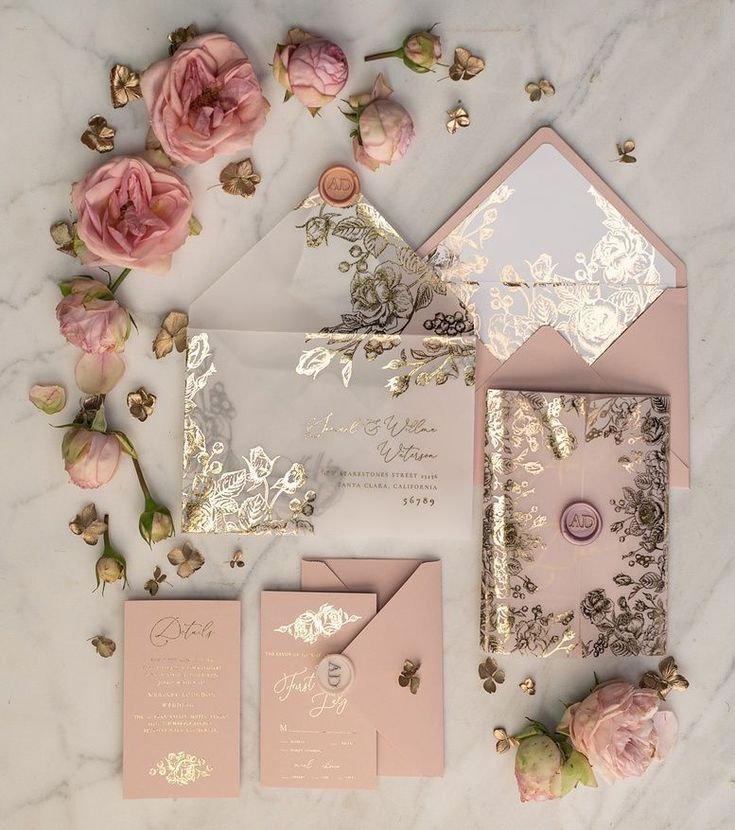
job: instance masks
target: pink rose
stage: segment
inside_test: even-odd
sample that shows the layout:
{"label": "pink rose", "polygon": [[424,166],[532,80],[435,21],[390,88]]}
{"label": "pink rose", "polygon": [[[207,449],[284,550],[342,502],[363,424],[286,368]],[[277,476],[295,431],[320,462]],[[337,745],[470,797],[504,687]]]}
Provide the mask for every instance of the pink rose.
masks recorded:
{"label": "pink rose", "polygon": [[382,74],[377,77],[371,93],[350,97],[349,102],[353,109],[357,124],[357,134],[353,138],[353,151],[355,160],[374,170],[381,164],[389,165],[395,160],[403,157],[415,134],[413,122],[408,112],[399,104],[388,99],[393,90],[384,80]]}
{"label": "pink rose", "polygon": [[188,186],[173,172],[154,167],[141,158],[119,157],[107,162],[72,186],[72,204],[77,214],[77,234],[95,260],[95,264],[105,263],[164,273],[170,269],[172,253],[182,246],[188,236],[192,207],[192,197]]}
{"label": "pink rose", "polygon": [[286,99],[294,95],[315,115],[320,108],[333,100],[343,88],[348,78],[348,66],[346,57],[339,45],[294,28],[289,31],[287,44],[277,46],[273,62],[273,75],[286,90]]}
{"label": "pink rose", "polygon": [[558,745],[548,736],[539,734],[522,740],[517,751],[515,763],[515,774],[521,802],[553,800],[562,797],[562,772],[564,757]]}
{"label": "pink rose", "polygon": [[659,710],[660,699],[654,690],[636,687],[622,680],[614,680],[597,686],[590,695],[581,702],[574,704],[567,709],[557,731],[567,733],[576,749],[587,757],[593,768],[609,781],[643,775],[653,760],[661,760],[669,753],[676,741],[678,727],[676,717],[672,712]]}
{"label": "pink rose", "polygon": [[100,394],[109,392],[124,373],[124,362],[118,353],[123,351],[131,330],[131,319],[127,310],[120,305],[108,287],[102,283],[89,277],[78,277],[61,286],[65,295],[56,307],[56,314],[62,335],[71,343],[86,352],[76,366],[76,380],[81,390],[90,394]]}
{"label": "pink rose", "polygon": [[213,33],[196,37],[180,46],[172,57],[156,62],[141,74],[141,88],[149,113],[152,130],[160,142],[163,150],[173,161],[183,165],[203,163],[216,155],[244,152],[250,149],[255,135],[264,125],[269,107],[248,58],[239,46],[223,34]]}
{"label": "pink rose", "polygon": [[65,468],[74,484],[85,489],[96,488],[108,482],[116,472],[120,460],[121,450],[120,443],[116,436],[78,426],[70,428],[65,434],[62,444],[62,454],[65,464]]}

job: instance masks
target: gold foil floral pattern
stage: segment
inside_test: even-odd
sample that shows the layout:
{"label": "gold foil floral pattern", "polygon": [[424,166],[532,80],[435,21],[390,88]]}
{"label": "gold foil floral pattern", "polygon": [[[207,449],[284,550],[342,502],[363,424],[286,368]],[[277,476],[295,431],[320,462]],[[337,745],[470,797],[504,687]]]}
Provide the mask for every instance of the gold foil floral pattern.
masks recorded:
{"label": "gold foil floral pattern", "polygon": [[207,332],[203,332],[190,338],[187,354],[187,370],[185,387],[184,446],[183,456],[184,480],[182,515],[182,531],[187,532],[231,532],[249,534],[293,534],[313,531],[312,517],[317,496],[315,490],[307,490],[308,478],[304,465],[298,462],[286,462],[261,446],[252,447],[247,454],[225,469],[225,463],[231,455],[231,421],[236,413],[221,384],[208,385],[216,370]]}
{"label": "gold foil floral pattern", "polygon": [[274,632],[288,634],[296,640],[311,645],[317,642],[321,638],[329,638],[342,629],[345,625],[359,621],[363,617],[356,615],[350,615],[344,609],[335,607],[331,604],[322,604],[317,611],[306,610],[290,623],[274,628]]}
{"label": "gold foil floral pattern", "polygon": [[[656,266],[656,252],[652,244],[629,223],[615,207],[591,186],[586,190],[600,212],[602,233],[589,252],[577,251],[574,258],[577,267],[573,274],[560,273],[553,254],[547,251],[536,252],[523,262],[491,263],[490,253],[500,206],[513,197],[515,190],[503,183],[442,242],[431,260],[473,317],[480,337],[495,357],[504,361],[542,326],[552,326],[566,339],[586,362],[593,363],[611,344],[663,291],[662,278]],[[499,276],[488,282],[488,273]]]}
{"label": "gold foil floral pattern", "polygon": [[382,359],[384,354],[399,350],[382,368],[399,373],[387,379],[386,387],[393,397],[398,397],[414,386],[442,385],[450,380],[460,378],[468,386],[474,386],[475,350],[474,340],[469,338],[437,336],[423,337],[421,348],[415,347],[408,349],[401,347],[402,341],[400,335],[372,334],[350,334],[334,332],[327,334],[307,334],[306,343],[320,342],[324,344],[305,350],[301,355],[295,371],[299,374],[315,378],[333,362],[339,366],[343,385],[348,388],[352,376],[354,361],[359,351],[367,361]]}
{"label": "gold foil floral pattern", "polygon": [[[616,655],[662,654],[666,639],[666,582],[668,551],[668,399],[664,397],[597,397],[488,390],[487,407],[483,521],[483,553],[481,645],[487,652],[527,651],[545,657],[564,651],[598,656],[608,651]],[[607,493],[606,533],[610,536],[572,554],[555,526],[569,498],[583,494],[586,486],[595,494]],[[544,607],[545,588],[559,578],[580,583],[579,595],[562,591],[569,601],[561,608]],[[595,555],[594,566],[584,564],[584,556]],[[556,515],[544,515],[550,507]]]}
{"label": "gold foil floral pattern", "polygon": [[163,776],[168,783],[183,787],[194,783],[201,778],[210,776],[214,769],[205,759],[194,754],[181,751],[167,754],[165,758],[158,761],[149,771],[150,776]]}

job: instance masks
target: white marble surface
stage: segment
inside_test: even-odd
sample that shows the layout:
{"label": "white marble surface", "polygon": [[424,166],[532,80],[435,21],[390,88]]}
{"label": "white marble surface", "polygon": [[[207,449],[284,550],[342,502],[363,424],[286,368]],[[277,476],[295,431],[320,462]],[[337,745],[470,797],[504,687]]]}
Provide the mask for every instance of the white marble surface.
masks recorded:
{"label": "white marble surface", "polygon": [[[8,830],[168,828],[473,828],[730,828],[735,800],[733,611],[735,586],[731,522],[734,478],[732,337],[735,210],[732,169],[735,6],[727,0],[648,0],[527,2],[466,0],[299,2],[201,2],[6,0],[0,9],[0,183],[0,247],[3,257],[0,311],[3,494],[0,516],[4,536],[0,581],[0,825]],[[376,68],[362,63],[364,53],[390,46],[412,28],[438,21],[447,47],[464,44],[487,58],[487,71],[473,83],[458,86],[411,74],[394,61],[381,66],[415,118],[419,135],[407,158],[392,169],[364,175],[364,189],[411,242],[418,244],[536,128],[545,123],[554,126],[685,260],[689,266],[693,488],[672,498],[670,649],[693,684],[688,693],[670,700],[681,721],[681,739],[671,759],[639,780],[574,793],[559,803],[520,806],[509,759],[496,757],[489,731],[498,724],[517,729],[524,714],[552,718],[560,711],[559,699],[577,696],[590,686],[592,671],[636,677],[652,660],[556,661],[505,658],[508,682],[493,698],[482,692],[476,676],[479,559],[476,547],[435,550],[390,542],[369,551],[355,539],[326,545],[315,540],[246,541],[247,568],[233,571],[224,563],[235,544],[225,539],[201,540],[208,564],[187,584],[175,577],[171,597],[218,596],[243,598],[242,792],[238,801],[121,801],[121,653],[101,661],[86,640],[102,632],[122,643],[122,599],[138,596],[155,563],[165,564],[166,543],[151,553],[137,535],[138,493],[129,466],[94,497],[100,510],[112,511],[114,539],[128,554],[132,590],[91,593],[94,553],[65,529],[86,495],[68,484],[59,459],[60,435],[25,400],[31,383],[61,379],[72,391],[74,352],[58,335],[53,316],[58,280],[75,273],[79,266],[54,251],[46,232],[51,221],[66,214],[69,184],[98,159],[77,141],[89,115],[101,111],[118,129],[118,151],[135,151],[145,139],[145,109],[139,105],[114,113],[107,100],[107,72],[114,59],[142,67],[165,51],[166,33],[190,22],[231,33],[251,55],[274,107],[252,154],[264,180],[253,201],[239,201],[214,188],[221,160],[187,173],[205,232],[186,247],[165,279],[134,272],[121,292],[141,328],[127,347],[128,373],[109,401],[109,414],[137,443],[155,491],[175,506],[179,483],[181,356],[155,362],[149,347],[162,311],[185,305],[305,195],[326,163],[350,160],[347,124],[334,105],[313,121],[295,101],[285,106],[267,67],[275,41],[294,23],[331,35],[346,49],[352,68],[349,92],[367,88]],[[261,789],[258,779],[258,591],[263,587],[295,587],[301,554],[441,554],[445,563],[447,773],[442,781],[382,780],[376,792],[285,792]],[[151,421],[141,425],[126,414],[124,394],[143,383],[160,397]],[[473,117],[471,128],[452,138],[443,130],[444,113],[460,95]],[[522,91],[525,81],[543,74],[555,82],[557,97],[532,106]],[[638,144],[638,165],[614,165],[614,142],[632,135]],[[531,671],[540,690],[534,699],[523,696],[516,684]]]}

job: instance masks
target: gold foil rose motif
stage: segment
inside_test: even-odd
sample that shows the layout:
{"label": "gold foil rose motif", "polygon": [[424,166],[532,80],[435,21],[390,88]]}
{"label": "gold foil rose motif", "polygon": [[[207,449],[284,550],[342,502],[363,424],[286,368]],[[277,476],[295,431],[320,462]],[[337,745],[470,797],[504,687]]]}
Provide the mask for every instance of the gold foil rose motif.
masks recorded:
{"label": "gold foil rose motif", "polygon": [[201,778],[210,776],[213,769],[204,758],[182,751],[175,753],[170,753],[163,759],[159,761],[149,771],[149,775],[154,776],[158,775],[163,776],[168,783],[180,786],[188,786]]}
{"label": "gold foil rose motif", "polygon": [[292,622],[274,629],[276,633],[288,634],[296,640],[304,642],[310,645],[315,643],[321,638],[328,638],[334,635],[346,625],[359,621],[362,617],[349,614],[341,608],[337,608],[330,604],[324,604],[315,611],[307,610],[303,612]]}

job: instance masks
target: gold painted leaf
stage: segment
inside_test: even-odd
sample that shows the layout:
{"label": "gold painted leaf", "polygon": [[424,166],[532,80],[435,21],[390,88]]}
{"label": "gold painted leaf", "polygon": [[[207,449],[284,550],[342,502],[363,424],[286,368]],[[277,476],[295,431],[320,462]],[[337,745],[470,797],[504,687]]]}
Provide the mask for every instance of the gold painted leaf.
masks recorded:
{"label": "gold painted leaf", "polygon": [[140,78],[139,73],[133,70],[128,66],[120,64],[115,64],[112,68],[110,74],[110,90],[112,102],[114,108],[120,108],[125,106],[130,102],[142,98],[142,91],[140,85]]}
{"label": "gold painted leaf", "polygon": [[471,122],[469,114],[463,106],[460,105],[446,112],[449,118],[446,123],[446,128],[449,133],[452,134],[456,133],[460,128],[464,128],[470,125]]}
{"label": "gold painted leaf", "polygon": [[112,151],[114,148],[114,137],[116,133],[116,129],[108,124],[106,119],[100,115],[93,115],[88,122],[88,128],[81,136],[81,142],[86,146],[102,154]]}
{"label": "gold painted leaf", "polygon": [[531,101],[534,102],[541,100],[542,96],[553,96],[555,93],[555,88],[551,82],[546,79],[541,79],[537,82],[530,82],[525,85],[524,89],[529,96]]}
{"label": "gold painted leaf", "polygon": [[182,352],[186,349],[188,318],[188,314],[180,311],[170,311],[162,321],[160,330],[153,342],[152,349],[158,360],[172,352],[174,345],[178,352]]}
{"label": "gold painted leaf", "polygon": [[156,402],[156,396],[148,392],[141,386],[135,391],[128,394],[127,399],[127,405],[131,415],[140,421],[143,422],[151,415]]}
{"label": "gold painted leaf", "polygon": [[180,46],[199,35],[198,30],[194,24],[190,24],[186,27],[181,27],[176,29],[168,34],[169,48],[169,55],[172,56]]}
{"label": "gold painted leaf", "polygon": [[449,70],[449,76],[453,81],[470,80],[475,77],[483,71],[485,67],[485,61],[481,58],[472,54],[469,50],[463,47],[456,47],[454,55],[454,60]]}
{"label": "gold painted leaf", "polygon": [[254,195],[256,187],[260,182],[261,178],[254,170],[251,159],[247,158],[239,162],[233,162],[229,164],[221,171],[219,179],[225,192],[230,194],[247,198]]}
{"label": "gold painted leaf", "polygon": [[114,641],[101,635],[98,635],[91,639],[92,644],[99,656],[107,658],[113,655],[116,649],[116,645]]}
{"label": "gold painted leaf", "polygon": [[95,545],[103,534],[107,528],[106,522],[98,519],[97,512],[95,504],[91,503],[83,507],[77,515],[69,523],[69,528],[71,532],[82,537],[86,544],[91,545]]}
{"label": "gold painted leaf", "polygon": [[618,161],[622,163],[636,163],[637,158],[631,154],[635,148],[635,141],[632,139],[627,139],[621,144],[617,144],[616,148],[619,156]]}

